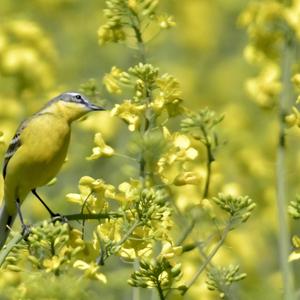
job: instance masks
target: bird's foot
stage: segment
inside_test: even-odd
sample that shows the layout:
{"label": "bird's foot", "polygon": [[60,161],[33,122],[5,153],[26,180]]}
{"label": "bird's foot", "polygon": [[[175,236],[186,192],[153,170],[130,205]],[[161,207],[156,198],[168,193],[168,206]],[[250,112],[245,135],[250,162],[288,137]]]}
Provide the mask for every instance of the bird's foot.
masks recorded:
{"label": "bird's foot", "polygon": [[29,234],[30,236],[31,230],[31,226],[29,225],[23,224],[22,227],[21,235],[22,235],[24,240],[27,241],[28,239]]}
{"label": "bird's foot", "polygon": [[54,224],[57,220],[58,221],[62,223],[68,223],[68,219],[64,216],[58,213],[54,213],[51,215],[51,219]]}

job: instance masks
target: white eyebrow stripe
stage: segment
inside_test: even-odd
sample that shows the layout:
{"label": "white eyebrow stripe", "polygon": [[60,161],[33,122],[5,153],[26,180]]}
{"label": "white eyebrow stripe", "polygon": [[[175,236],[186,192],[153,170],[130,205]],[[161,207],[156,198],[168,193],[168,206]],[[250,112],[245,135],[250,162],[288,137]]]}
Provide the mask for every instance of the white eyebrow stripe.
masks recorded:
{"label": "white eyebrow stripe", "polygon": [[80,94],[73,92],[69,92],[65,94],[68,94],[66,95],[75,96]]}

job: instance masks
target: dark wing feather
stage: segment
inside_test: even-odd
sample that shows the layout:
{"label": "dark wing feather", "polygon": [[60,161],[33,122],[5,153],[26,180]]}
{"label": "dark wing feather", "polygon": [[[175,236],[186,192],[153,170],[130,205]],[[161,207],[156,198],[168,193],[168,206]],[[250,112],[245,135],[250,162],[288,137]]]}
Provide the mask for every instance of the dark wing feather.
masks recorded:
{"label": "dark wing feather", "polygon": [[3,173],[3,178],[5,178],[7,169],[7,166],[9,161],[13,156],[17,150],[21,145],[21,141],[20,137],[21,133],[26,126],[27,121],[23,121],[18,128],[14,136],[9,145],[5,155],[4,157],[4,161],[2,175]]}

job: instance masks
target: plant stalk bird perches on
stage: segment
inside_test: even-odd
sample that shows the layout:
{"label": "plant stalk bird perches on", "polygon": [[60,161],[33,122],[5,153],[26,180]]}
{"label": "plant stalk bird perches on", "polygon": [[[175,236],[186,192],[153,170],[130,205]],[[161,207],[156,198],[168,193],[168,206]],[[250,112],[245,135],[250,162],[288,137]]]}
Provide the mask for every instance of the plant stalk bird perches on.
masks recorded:
{"label": "plant stalk bird perches on", "polygon": [[69,92],[62,94],[51,100],[39,111],[32,116],[21,123],[10,143],[4,159],[3,173],[4,181],[4,200],[0,212],[0,250],[3,246],[9,233],[9,229],[12,225],[17,214],[18,214],[24,231],[26,227],[23,220],[20,207],[28,193],[32,192],[42,203],[50,213],[51,217],[56,216],[38,195],[35,188],[45,185],[53,178],[54,178],[60,169],[65,159],[70,139],[71,127],[71,123],[82,116],[91,111],[100,111],[105,109],[92,103],[83,96],[77,93]]}

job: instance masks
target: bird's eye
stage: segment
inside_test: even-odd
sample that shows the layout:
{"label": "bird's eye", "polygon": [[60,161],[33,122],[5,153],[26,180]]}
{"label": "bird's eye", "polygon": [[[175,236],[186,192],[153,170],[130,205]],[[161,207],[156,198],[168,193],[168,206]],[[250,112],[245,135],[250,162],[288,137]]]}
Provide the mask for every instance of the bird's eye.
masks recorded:
{"label": "bird's eye", "polygon": [[76,99],[81,100],[82,99],[80,95],[76,95],[75,97]]}

